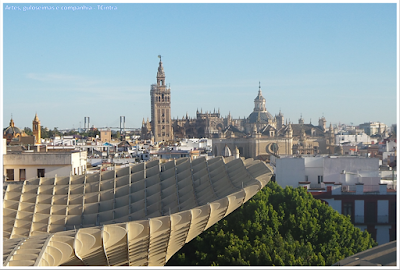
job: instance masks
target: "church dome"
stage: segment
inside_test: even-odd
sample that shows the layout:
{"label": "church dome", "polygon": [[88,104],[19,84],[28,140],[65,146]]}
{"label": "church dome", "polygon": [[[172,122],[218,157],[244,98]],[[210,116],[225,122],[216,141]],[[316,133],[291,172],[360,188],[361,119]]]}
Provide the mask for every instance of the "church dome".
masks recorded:
{"label": "church dome", "polygon": [[4,129],[3,130],[3,134],[4,136],[8,134],[16,135],[17,134],[21,134],[22,132],[19,128],[14,126],[14,122],[13,119],[11,119],[10,124],[10,126]]}
{"label": "church dome", "polygon": [[274,117],[267,111],[254,111],[249,115],[248,120],[251,123],[268,123],[272,121],[273,121]]}
{"label": "church dome", "polygon": [[266,100],[262,95],[261,86],[259,83],[259,89],[258,94],[254,100],[254,108],[253,112],[249,115],[248,119],[249,123],[269,123],[272,121],[274,121],[274,117],[267,111],[265,106],[266,102]]}

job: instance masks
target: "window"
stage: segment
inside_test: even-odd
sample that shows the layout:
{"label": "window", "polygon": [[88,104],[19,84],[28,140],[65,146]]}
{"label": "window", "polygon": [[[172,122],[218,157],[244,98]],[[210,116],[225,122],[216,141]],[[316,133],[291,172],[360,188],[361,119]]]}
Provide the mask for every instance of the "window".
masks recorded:
{"label": "window", "polygon": [[353,203],[351,202],[344,202],[342,206],[342,214],[346,216],[349,215],[351,219],[352,223],[353,221]]}
{"label": "window", "polygon": [[306,175],[305,178],[305,182],[308,182],[308,175]]}
{"label": "window", "polygon": [[372,202],[366,202],[365,205],[365,210],[364,208],[365,214],[365,222],[370,223],[376,223],[377,221],[377,205],[376,201]]}
{"label": "window", "polygon": [[14,169],[6,169],[6,172],[7,180],[13,181],[14,179]]}
{"label": "window", "polygon": [[389,232],[390,236],[389,234],[390,240],[391,241],[397,240],[396,239],[396,229],[395,227],[391,229],[390,228]]}
{"label": "window", "polygon": [[322,183],[323,181],[323,176],[319,175],[318,178],[318,184]]}
{"label": "window", "polygon": [[20,169],[19,172],[19,180],[22,181],[26,180],[26,170],[24,169]]}
{"label": "window", "polygon": [[391,202],[389,206],[389,222],[394,223],[396,222],[396,202]]}
{"label": "window", "polygon": [[39,177],[45,177],[45,169],[37,169],[37,177],[41,178]]}
{"label": "window", "polygon": [[367,228],[367,230],[371,235],[371,236],[376,242],[376,229],[374,228]]}

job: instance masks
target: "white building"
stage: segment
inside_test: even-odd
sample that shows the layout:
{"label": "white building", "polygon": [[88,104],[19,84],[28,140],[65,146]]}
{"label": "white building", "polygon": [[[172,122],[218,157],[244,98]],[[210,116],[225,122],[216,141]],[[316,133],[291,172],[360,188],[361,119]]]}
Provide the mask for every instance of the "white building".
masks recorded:
{"label": "white building", "polygon": [[362,124],[361,125],[360,123],[359,128],[364,130],[364,132],[368,135],[380,134],[387,133],[388,131],[386,124],[379,122],[370,122]]}
{"label": "white building", "polygon": [[190,150],[205,149],[209,149],[211,152],[212,146],[212,139],[203,138],[201,139],[183,139],[180,141],[180,145],[175,148],[178,150]]}
{"label": "white building", "polygon": [[59,176],[82,175],[86,170],[87,152],[75,151],[73,152],[33,152],[11,153],[3,154],[3,175],[6,176],[8,181],[22,181],[28,179],[39,177],[52,177]]}
{"label": "white building", "polygon": [[379,158],[349,157],[328,156],[306,157],[296,157],[288,156],[286,157],[274,159],[274,163],[270,163],[275,167],[276,182],[283,187],[288,186],[296,187],[299,186],[299,182],[309,182],[311,188],[322,188],[325,182],[341,183],[344,185],[354,185],[357,183],[363,183],[367,185],[379,185],[380,181],[379,170]]}
{"label": "white building", "polygon": [[276,182],[283,187],[289,186],[296,187],[305,187],[315,197],[325,202],[340,213],[345,215],[349,215],[353,224],[362,230],[367,230],[380,245],[396,239],[396,185],[388,185],[382,182],[379,170],[379,158],[349,157],[320,157],[291,157],[277,158],[273,159],[271,163],[275,168]]}
{"label": "white building", "polygon": [[356,145],[361,143],[364,144],[371,144],[371,137],[364,133],[356,134],[353,135],[348,133],[349,132],[340,132],[339,134],[335,135],[335,143],[336,145],[351,144]]}

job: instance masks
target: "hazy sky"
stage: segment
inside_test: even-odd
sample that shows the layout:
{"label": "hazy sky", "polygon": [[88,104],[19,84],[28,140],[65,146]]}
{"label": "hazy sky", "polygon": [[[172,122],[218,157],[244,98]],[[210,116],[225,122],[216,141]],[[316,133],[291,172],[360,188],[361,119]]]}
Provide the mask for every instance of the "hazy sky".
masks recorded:
{"label": "hazy sky", "polygon": [[[167,82],[171,86],[172,118],[188,114],[195,118],[196,109],[212,111],[219,108],[222,116],[230,114],[235,118],[247,117],[252,112],[260,80],[263,95],[266,99],[266,108],[273,115],[283,112],[285,118],[297,123],[300,116],[316,125],[319,117],[325,116],[327,123],[358,124],[371,121],[380,121],[389,125],[396,123],[397,99],[396,3],[376,4],[273,4],[269,3],[247,4],[103,4],[103,8],[112,5],[113,10],[102,10],[98,3],[39,4],[3,3],[3,127],[8,127],[11,115],[19,128],[31,127],[36,111],[43,126],[62,129],[83,127],[85,115],[89,117],[91,124],[97,127],[119,127],[119,116],[126,116],[126,127],[140,127],[143,118],[150,118],[150,85],[155,83],[159,57],[161,53]],[[83,6],[90,9],[71,10]],[[37,10],[44,5],[47,9]]]}

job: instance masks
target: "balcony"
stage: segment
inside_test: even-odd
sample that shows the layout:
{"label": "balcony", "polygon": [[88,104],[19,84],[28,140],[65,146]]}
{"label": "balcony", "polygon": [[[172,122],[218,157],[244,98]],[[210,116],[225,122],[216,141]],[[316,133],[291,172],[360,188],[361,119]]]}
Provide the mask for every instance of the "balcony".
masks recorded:
{"label": "balcony", "polygon": [[357,223],[355,224],[360,223],[364,223],[364,215],[355,215],[354,219],[354,223]]}
{"label": "balcony", "polygon": [[326,185],[325,187],[325,183],[321,182],[323,183],[315,184],[310,184],[310,189],[325,189]]}
{"label": "balcony", "polygon": [[354,223],[357,224],[369,224],[374,223],[381,224],[385,224],[389,223],[389,216],[387,215],[381,215],[375,216],[371,215],[369,216],[359,215],[355,215],[354,218]]}
{"label": "balcony", "polygon": [[380,223],[389,223],[389,219],[388,215],[378,215],[377,218],[377,222]]}
{"label": "balcony", "polygon": [[384,185],[380,184],[382,185],[343,185],[341,188],[342,193],[346,193],[363,194],[385,194],[388,192],[394,192],[394,195],[397,189],[397,185]]}

